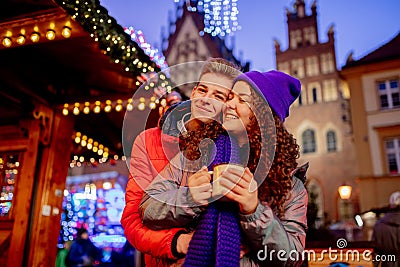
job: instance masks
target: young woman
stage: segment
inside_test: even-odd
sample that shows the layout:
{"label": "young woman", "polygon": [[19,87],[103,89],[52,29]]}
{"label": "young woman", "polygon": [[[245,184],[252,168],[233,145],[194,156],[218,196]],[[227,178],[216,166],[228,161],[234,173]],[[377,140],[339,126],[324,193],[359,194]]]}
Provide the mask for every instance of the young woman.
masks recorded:
{"label": "young woman", "polygon": [[[190,231],[195,230],[184,265],[189,266],[239,266],[262,266],[266,265],[281,266],[296,266],[301,264],[306,234],[306,222],[307,194],[304,184],[306,165],[298,168],[296,160],[299,156],[299,148],[293,136],[285,129],[283,122],[289,114],[289,107],[299,95],[301,86],[298,80],[281,72],[275,71],[263,72],[252,71],[238,76],[233,87],[231,96],[225,105],[223,126],[229,135],[231,153],[236,146],[239,152],[238,160],[247,167],[243,171],[231,169],[223,173],[220,183],[224,189],[225,197],[232,202],[215,201],[212,197],[212,178],[206,166],[195,172],[196,166],[209,165],[209,157],[214,153],[217,157],[219,153],[218,147],[219,137],[224,135],[223,130],[215,129],[220,135],[216,138],[217,150],[205,150],[207,143],[196,139],[197,133],[192,131],[181,140],[184,157],[180,157],[161,173],[147,189],[140,208],[144,224],[153,229],[160,229],[178,227],[185,227]],[[185,166],[183,170],[178,166]]]}

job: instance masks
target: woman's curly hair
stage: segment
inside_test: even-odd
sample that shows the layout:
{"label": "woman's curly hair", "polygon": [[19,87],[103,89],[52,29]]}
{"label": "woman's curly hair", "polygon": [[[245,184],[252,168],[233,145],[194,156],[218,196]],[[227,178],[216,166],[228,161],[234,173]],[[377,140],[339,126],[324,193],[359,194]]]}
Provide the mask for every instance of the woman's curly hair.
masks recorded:
{"label": "woman's curly hair", "polygon": [[[258,189],[258,196],[261,201],[265,201],[269,203],[274,212],[278,217],[282,217],[284,213],[284,205],[292,186],[291,172],[297,167],[297,160],[300,156],[299,147],[293,135],[289,133],[277,115],[272,110],[272,117],[265,114],[270,114],[271,110],[266,104],[264,99],[253,90],[251,92],[253,99],[253,105],[252,109],[256,115],[251,117],[251,123],[247,128],[250,144],[250,154],[248,165],[249,169],[254,173],[259,164],[264,167],[260,169],[268,172]],[[265,177],[256,177],[257,181]],[[275,134],[275,138],[271,137]],[[259,175],[263,175],[262,171]]]}
{"label": "woman's curly hair", "polygon": [[[207,139],[216,139],[219,134],[226,133],[220,122],[214,120],[210,122],[203,122],[197,119],[193,119],[188,122],[187,128],[189,129],[185,134],[181,134],[179,140],[180,149],[185,157],[190,160],[198,160],[202,155],[202,151],[208,151],[212,144],[212,142],[201,142]],[[203,161],[200,163],[204,163]]]}

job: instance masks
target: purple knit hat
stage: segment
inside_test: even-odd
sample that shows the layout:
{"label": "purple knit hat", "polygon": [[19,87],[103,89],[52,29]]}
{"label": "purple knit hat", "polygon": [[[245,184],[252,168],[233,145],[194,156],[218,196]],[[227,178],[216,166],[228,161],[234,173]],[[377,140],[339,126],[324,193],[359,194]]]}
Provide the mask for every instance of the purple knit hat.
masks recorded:
{"label": "purple knit hat", "polygon": [[289,108],[291,104],[295,101],[300,94],[301,88],[301,84],[299,80],[285,73],[274,70],[264,72],[252,71],[243,73],[237,77],[235,81],[242,80],[248,82],[254,89],[257,92],[264,97],[271,108],[278,116],[283,123],[286,117],[288,117],[289,113]]}

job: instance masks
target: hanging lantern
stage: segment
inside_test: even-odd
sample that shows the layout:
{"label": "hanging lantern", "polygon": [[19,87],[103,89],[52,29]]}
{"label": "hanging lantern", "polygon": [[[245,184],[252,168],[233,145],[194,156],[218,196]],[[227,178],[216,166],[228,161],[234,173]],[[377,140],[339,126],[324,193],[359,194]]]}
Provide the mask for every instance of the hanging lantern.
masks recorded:
{"label": "hanging lantern", "polygon": [[341,199],[346,200],[350,199],[352,191],[352,187],[349,185],[344,184],[340,186],[339,185],[338,191]]}

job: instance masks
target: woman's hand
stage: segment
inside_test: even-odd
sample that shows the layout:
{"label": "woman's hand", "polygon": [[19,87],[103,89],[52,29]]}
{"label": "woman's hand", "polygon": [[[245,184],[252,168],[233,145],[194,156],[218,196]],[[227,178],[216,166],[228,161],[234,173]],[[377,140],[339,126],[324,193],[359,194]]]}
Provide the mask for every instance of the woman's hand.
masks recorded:
{"label": "woman's hand", "polygon": [[192,175],[188,178],[188,184],[190,192],[194,201],[198,204],[202,205],[206,205],[208,204],[208,200],[211,196],[212,190],[211,180],[211,176],[208,172],[208,168],[204,166],[197,172]]}
{"label": "woman's hand", "polygon": [[223,188],[223,192],[226,197],[234,201],[238,202],[240,211],[243,214],[249,214],[253,213],[256,209],[258,204],[258,190],[257,183],[254,179],[253,175],[247,167],[243,171],[238,169],[230,168],[223,172],[220,178],[220,184]]}

